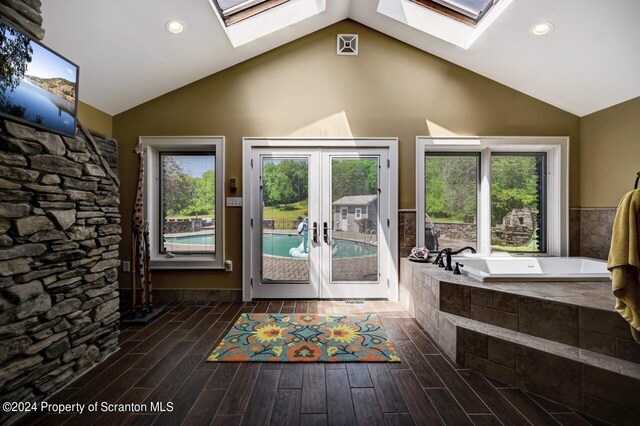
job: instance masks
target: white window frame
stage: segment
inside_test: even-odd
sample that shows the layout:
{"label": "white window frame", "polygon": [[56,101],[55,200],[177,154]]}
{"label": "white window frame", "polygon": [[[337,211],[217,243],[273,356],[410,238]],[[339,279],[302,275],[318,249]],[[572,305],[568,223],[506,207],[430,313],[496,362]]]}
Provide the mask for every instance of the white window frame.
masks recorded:
{"label": "white window frame", "polygon": [[[225,249],[224,228],[225,223],[224,218],[225,211],[224,204],[225,197],[224,186],[225,179],[224,162],[224,136],[145,136],[139,138],[140,145],[146,149],[144,178],[145,182],[145,216],[148,220],[151,250],[151,269],[224,269],[224,253]],[[160,152],[167,151],[184,153],[210,151],[215,151],[216,180],[215,184],[216,198],[215,206],[216,210],[215,221],[216,235],[215,254],[160,253],[159,229],[160,225],[160,166],[159,162]]]}
{"label": "white window frame", "polygon": [[[430,152],[465,153],[480,153],[480,178],[478,188],[478,239],[477,244],[479,256],[569,256],[569,227],[568,219],[569,203],[568,199],[569,185],[569,137],[437,137],[417,136],[416,141],[416,238],[418,246],[424,246],[425,208],[425,154]],[[491,156],[492,152],[503,153],[545,152],[547,156],[547,189],[546,193],[547,235],[547,250],[543,253],[524,253],[492,252],[491,247]]]}
{"label": "white window frame", "polygon": [[362,208],[355,208],[354,217],[354,219],[358,220],[362,219]]}

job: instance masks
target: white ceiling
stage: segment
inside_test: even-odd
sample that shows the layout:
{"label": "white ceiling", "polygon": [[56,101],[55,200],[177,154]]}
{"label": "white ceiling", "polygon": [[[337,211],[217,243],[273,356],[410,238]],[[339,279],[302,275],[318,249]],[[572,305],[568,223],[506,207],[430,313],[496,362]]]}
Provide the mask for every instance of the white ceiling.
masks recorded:
{"label": "white ceiling", "polygon": [[[409,27],[376,12],[378,0],[328,0],[325,12],[237,48],[233,48],[207,0],[44,0],[42,6],[47,45],[80,65],[80,99],[110,114],[114,115],[168,92],[347,18],[351,19],[574,114],[582,116],[636,97],[640,96],[640,30],[636,22],[640,12],[640,0],[515,0],[469,49],[465,50]],[[546,37],[535,38],[528,33],[529,26],[540,21],[552,21],[555,30]],[[181,19],[187,26],[187,31],[179,36],[171,36],[164,29],[164,23],[173,18]]]}

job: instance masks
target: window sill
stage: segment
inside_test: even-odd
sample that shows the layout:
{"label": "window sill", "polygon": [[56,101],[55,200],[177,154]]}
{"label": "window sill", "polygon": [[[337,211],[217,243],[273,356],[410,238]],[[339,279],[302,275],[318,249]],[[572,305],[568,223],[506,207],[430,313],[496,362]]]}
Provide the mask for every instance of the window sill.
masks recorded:
{"label": "window sill", "polygon": [[224,265],[222,261],[217,261],[214,256],[198,255],[193,255],[183,256],[177,255],[172,258],[168,258],[157,256],[152,258],[150,266],[152,270],[164,270],[191,269],[224,270]]}

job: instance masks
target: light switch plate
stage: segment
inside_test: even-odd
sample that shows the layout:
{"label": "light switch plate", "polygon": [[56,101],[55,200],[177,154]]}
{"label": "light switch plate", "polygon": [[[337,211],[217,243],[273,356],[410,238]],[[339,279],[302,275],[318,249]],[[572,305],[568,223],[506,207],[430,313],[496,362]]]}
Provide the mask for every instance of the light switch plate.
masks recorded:
{"label": "light switch plate", "polygon": [[226,200],[226,206],[229,207],[242,207],[243,205],[243,201],[242,197],[227,197]]}

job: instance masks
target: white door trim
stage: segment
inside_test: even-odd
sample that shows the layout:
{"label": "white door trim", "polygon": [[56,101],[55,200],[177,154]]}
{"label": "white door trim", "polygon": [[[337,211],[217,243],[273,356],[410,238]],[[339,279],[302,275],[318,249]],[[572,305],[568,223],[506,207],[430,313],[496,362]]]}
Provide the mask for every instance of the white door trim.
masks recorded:
{"label": "white door trim", "polygon": [[251,248],[251,224],[253,218],[251,204],[253,189],[251,183],[251,161],[253,149],[262,147],[281,148],[388,148],[389,156],[389,209],[388,213],[390,238],[389,245],[389,301],[398,301],[398,274],[399,270],[398,247],[398,138],[268,138],[246,137],[243,140],[243,180],[242,184],[243,210],[242,240],[243,246],[243,301],[252,301],[252,288],[251,265],[254,260]]}

